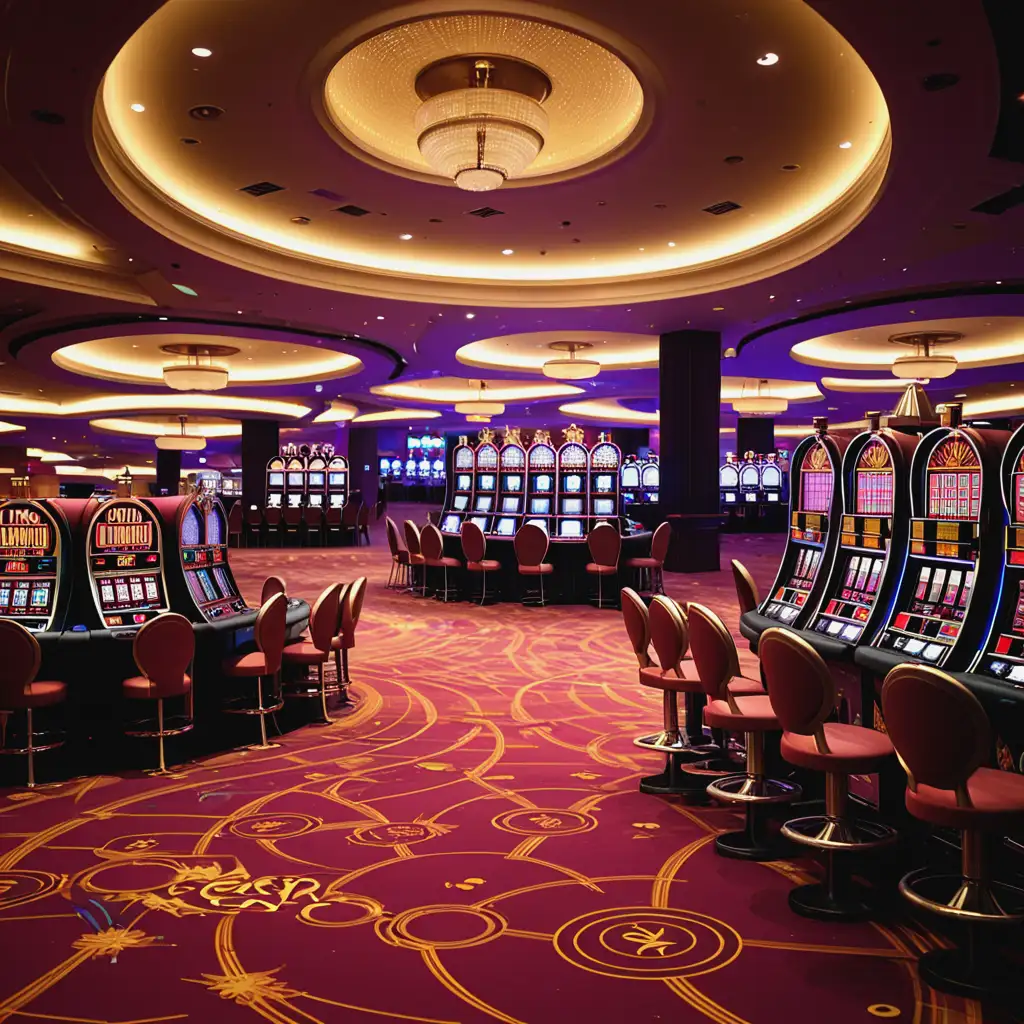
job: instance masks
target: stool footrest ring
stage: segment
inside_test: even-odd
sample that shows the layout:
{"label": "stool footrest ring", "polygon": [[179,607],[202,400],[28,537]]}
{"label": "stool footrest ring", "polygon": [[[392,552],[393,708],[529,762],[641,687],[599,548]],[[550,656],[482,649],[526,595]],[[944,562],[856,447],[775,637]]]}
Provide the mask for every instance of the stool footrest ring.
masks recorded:
{"label": "stool footrest ring", "polygon": [[793,819],[785,822],[781,829],[783,835],[793,842],[819,849],[836,852],[869,850],[890,845],[898,839],[897,832],[891,827],[874,822],[845,818],[836,818],[825,815],[819,815]]}
{"label": "stool footrest ring", "polygon": [[1003,883],[970,879],[950,874],[932,874],[926,867],[909,873],[900,880],[899,889],[902,895],[917,906],[943,916],[958,919],[966,923],[1017,924],[1024,922],[1024,889]]}
{"label": "stool footrest ring", "polygon": [[718,779],[707,786],[708,796],[727,802],[771,804],[789,803],[798,798],[802,792],[801,787],[794,783],[746,774],[737,774]]}

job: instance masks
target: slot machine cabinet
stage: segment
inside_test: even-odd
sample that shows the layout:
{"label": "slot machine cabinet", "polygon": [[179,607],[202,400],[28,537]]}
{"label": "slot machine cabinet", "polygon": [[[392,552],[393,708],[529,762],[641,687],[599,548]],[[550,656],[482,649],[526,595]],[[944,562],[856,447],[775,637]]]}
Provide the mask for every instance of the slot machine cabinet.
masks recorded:
{"label": "slot machine cabinet", "polygon": [[512,537],[523,521],[523,516],[526,510],[526,490],[527,486],[526,469],[526,450],[520,441],[518,429],[514,431],[506,429],[504,441],[499,451],[499,484],[498,505],[492,525],[492,532],[498,536]]}
{"label": "slot machine cabinet", "polygon": [[540,525],[551,537],[556,507],[556,478],[557,456],[556,451],[547,432],[539,430],[535,432],[533,441],[527,450],[527,478],[526,517],[524,521]]}
{"label": "slot machine cabinet", "polygon": [[635,454],[626,455],[620,468],[620,479],[619,486],[621,515],[628,515],[629,507],[642,501],[642,495],[641,472],[645,463],[638,460]]}
{"label": "slot machine cabinet", "polygon": [[459,535],[462,522],[468,513],[473,494],[474,471],[475,461],[473,448],[468,442],[467,436],[461,435],[458,443],[452,450],[452,476],[447,480],[445,501],[440,526],[442,534]]}
{"label": "slot machine cabinet", "polygon": [[556,535],[559,540],[582,540],[586,537],[589,508],[589,452],[583,444],[584,431],[573,424],[562,431],[565,441],[557,451],[557,485],[558,489]]}
{"label": "slot machine cabinet", "polygon": [[959,407],[948,406],[953,424],[933,429],[920,440],[910,467],[910,529],[907,553],[894,599],[871,645],[857,648],[854,660],[880,679],[895,665],[912,660],[953,671],[963,671],[970,665],[984,639],[1002,571],[1002,503],[1000,499],[999,461],[1009,437],[1008,432],[959,426]]}
{"label": "slot machine cabinet", "polygon": [[307,491],[307,471],[306,460],[299,456],[290,456],[285,459],[285,498],[286,506],[290,508],[301,508],[305,503]]}
{"label": "slot machine cabinet", "polygon": [[285,459],[280,456],[275,456],[267,463],[266,506],[280,508],[284,504],[285,482]]}
{"label": "slot machine cabinet", "polygon": [[660,485],[660,466],[657,454],[650,453],[641,465],[641,485],[642,501],[646,504],[655,504],[659,503]]}
{"label": "slot machine cabinet", "polygon": [[779,463],[778,452],[769,452],[761,456],[760,470],[761,480],[762,501],[769,507],[777,506],[781,507],[787,497],[783,470]]}
{"label": "slot machine cabinet", "polygon": [[794,465],[799,466],[798,475],[791,490],[790,530],[777,576],[767,596],[758,610],[745,613],[740,620],[741,632],[755,650],[761,632],[772,625],[802,628],[818,604],[838,539],[840,518],[842,514],[841,461],[847,442],[827,434],[827,418],[815,418],[815,432],[799,444],[794,454]]}
{"label": "slot machine cabinet", "polygon": [[749,530],[757,530],[761,499],[761,471],[754,451],[746,451],[739,467],[739,476],[738,497],[745,528]]}
{"label": "slot machine cabinet", "polygon": [[324,508],[327,491],[327,460],[321,456],[310,457],[307,467],[307,491],[306,504],[311,507]]}
{"label": "slot machine cabinet", "polygon": [[621,449],[602,435],[600,440],[589,452],[589,530],[600,522],[608,522],[621,532],[621,524],[618,517],[620,469],[622,461]]}
{"label": "slot machine cabinet", "polygon": [[728,516],[726,528],[730,530],[736,530],[741,514],[739,487],[739,467],[736,461],[735,452],[726,452],[726,461],[719,467],[720,501],[722,513]]}
{"label": "slot machine cabinet", "polygon": [[[343,456],[335,455],[328,460],[327,467],[327,493],[329,508],[342,508],[348,502],[349,488],[349,467],[348,460]],[[386,475],[386,469],[382,468],[381,475]]]}
{"label": "slot machine cabinet", "polygon": [[498,447],[492,442],[493,434],[487,427],[480,431],[480,442],[475,451],[473,495],[469,518],[476,522],[485,533],[489,532],[491,517],[495,513],[498,493]]}

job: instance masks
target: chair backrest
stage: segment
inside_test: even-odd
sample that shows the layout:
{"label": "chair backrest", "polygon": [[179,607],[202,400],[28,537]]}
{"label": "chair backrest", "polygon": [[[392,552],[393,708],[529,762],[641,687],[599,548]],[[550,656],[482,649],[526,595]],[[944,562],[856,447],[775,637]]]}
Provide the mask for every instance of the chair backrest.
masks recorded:
{"label": "chair backrest", "polygon": [[756,585],[751,575],[744,565],[737,560],[733,559],[731,565],[733,577],[741,614],[757,609],[760,601]]}
{"label": "chair backrest", "polygon": [[658,525],[654,532],[652,537],[650,557],[663,564],[667,556],[671,537],[671,525],[666,521]]}
{"label": "chair backrest", "polygon": [[438,528],[433,523],[426,524],[420,533],[420,550],[425,560],[431,561],[441,558],[443,554],[443,538]]}
{"label": "chair backrest", "polygon": [[342,523],[346,526],[357,526],[359,521],[359,516],[363,506],[362,502],[356,502],[350,499],[343,508],[342,515]]}
{"label": "chair backrest", "polygon": [[254,639],[259,650],[264,654],[268,674],[276,674],[281,666],[286,630],[287,599],[283,593],[272,595],[262,606],[257,615],[254,628]]}
{"label": "chair backrest", "polygon": [[393,557],[397,557],[400,547],[397,529],[396,525],[390,517],[386,517],[385,524],[386,534],[390,552]]}
{"label": "chair backrest", "polygon": [[288,506],[283,511],[283,515],[284,521],[287,526],[298,526],[302,522],[303,512],[302,508],[295,506]]}
{"label": "chair backrest", "polygon": [[514,548],[519,565],[532,567],[543,563],[549,547],[549,540],[547,532],[537,524],[527,523],[518,529],[514,537]]}
{"label": "chair backrest", "polygon": [[403,526],[407,548],[410,554],[421,554],[420,532],[415,523],[411,520],[405,520]]}
{"label": "chair backrest", "polygon": [[20,698],[35,679],[41,663],[41,649],[35,636],[21,624],[11,619],[1,618],[0,623],[0,649],[3,653],[0,663],[0,709],[11,710],[20,706]]}
{"label": "chair backrest", "polygon": [[357,518],[357,522],[360,527],[368,527],[370,516],[370,506],[364,504],[359,507]]}
{"label": "chair backrest", "polygon": [[325,515],[326,525],[331,528],[342,525],[342,509],[336,506],[332,506],[327,508]]}
{"label": "chair backrest", "polygon": [[620,602],[624,624],[635,655],[641,667],[648,667],[651,663],[649,651],[651,641],[648,609],[637,593],[630,588],[622,588],[620,592]]}
{"label": "chair backrest", "polygon": [[692,601],[688,606],[687,622],[688,626],[689,649],[703,689],[710,699],[728,699],[728,682],[739,673],[739,660],[734,640],[718,616],[705,606]]}
{"label": "chair backrest", "polygon": [[307,526],[311,527],[320,528],[323,517],[323,509],[318,506],[306,506],[303,511],[303,518]]}
{"label": "chair backrest", "polygon": [[882,709],[887,732],[910,777],[912,787],[922,784],[957,792],[957,804],[970,806],[965,783],[975,770],[988,762],[992,745],[991,725],[981,703],[964,685],[945,673],[931,667],[909,663],[893,668],[887,675],[882,690]]}
{"label": "chair backrest", "polygon": [[617,566],[621,548],[621,536],[616,528],[607,523],[600,523],[586,536],[591,557],[595,564],[603,566]]}
{"label": "chair backrest", "polygon": [[683,675],[680,663],[688,648],[688,631],[686,621],[679,607],[673,600],[662,595],[653,598],[649,612],[649,624],[651,640],[663,673],[674,672],[678,677]]}
{"label": "chair backrest", "polygon": [[258,527],[262,524],[263,514],[259,508],[248,508],[244,513],[246,521],[251,527]]}
{"label": "chair backrest", "polygon": [[836,707],[837,701],[836,687],[826,664],[819,654],[803,639],[791,631],[776,626],[763,631],[758,643],[758,652],[772,707],[783,729],[788,732],[815,736],[819,751],[827,752],[822,725]]}
{"label": "chair backrest", "polygon": [[274,506],[268,506],[264,511],[264,520],[268,526],[272,526],[276,527],[280,524],[282,516],[282,511],[280,507]]}
{"label": "chair backrest", "polygon": [[361,613],[366,590],[367,577],[359,577],[349,585],[345,591],[341,606],[341,613],[340,630],[343,635],[351,640],[354,635]]}
{"label": "chair backrest", "polygon": [[231,507],[228,513],[228,529],[229,533],[241,533],[243,525],[243,509],[240,501],[236,501]]}
{"label": "chair backrest", "polygon": [[284,580],[280,576],[273,575],[266,578],[261,589],[260,606],[264,605],[271,597],[277,594],[286,594],[286,585]]}
{"label": "chair backrest", "polygon": [[335,583],[324,589],[316,600],[311,611],[309,633],[311,642],[320,651],[326,653],[331,650],[331,643],[337,632],[340,603],[345,584]]}
{"label": "chair backrest", "polygon": [[383,517],[385,510],[385,504],[383,500],[379,500],[374,507],[374,516],[375,520],[379,520]]}
{"label": "chair backrest", "polygon": [[136,634],[133,641],[133,656],[138,669],[150,682],[155,696],[160,696],[162,691],[179,692],[185,675],[194,655],[195,639],[192,623],[182,615],[166,611],[145,624]]}
{"label": "chair backrest", "polygon": [[464,557],[467,562],[481,562],[486,556],[486,538],[479,525],[467,519],[461,526],[461,544]]}

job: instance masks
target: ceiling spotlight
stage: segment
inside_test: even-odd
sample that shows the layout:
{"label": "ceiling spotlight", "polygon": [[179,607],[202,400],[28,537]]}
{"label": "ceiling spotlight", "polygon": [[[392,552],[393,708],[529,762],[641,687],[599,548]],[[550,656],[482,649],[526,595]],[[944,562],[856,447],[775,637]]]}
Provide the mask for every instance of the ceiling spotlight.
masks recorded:
{"label": "ceiling spotlight", "polygon": [[145,111],[145,106],[140,103],[133,103],[129,106],[132,111],[140,113]]}
{"label": "ceiling spotlight", "polygon": [[752,390],[748,386],[747,380],[742,384],[740,396],[732,401],[733,410],[737,413],[743,415],[772,415],[784,413],[788,408],[788,403],[787,399],[772,395],[767,379],[759,379]]}
{"label": "ceiling spotlight", "polygon": [[714,306],[716,307],[712,307],[712,311],[724,311],[724,307],[720,306]]}
{"label": "ceiling spotlight", "polygon": [[321,384],[316,384],[314,389],[316,393],[322,393],[323,389],[323,385]]}
{"label": "ceiling spotlight", "polygon": [[668,247],[676,247],[676,243],[674,241],[670,241],[667,243]]}
{"label": "ceiling spotlight", "polygon": [[185,427],[187,420],[186,416],[179,416],[180,433],[157,436],[155,440],[156,447],[161,450],[182,451],[201,451],[205,449],[207,442],[204,436],[187,434]]}
{"label": "ceiling spotlight", "polygon": [[771,66],[777,64],[779,60],[779,56],[772,52],[768,52],[757,59],[757,63],[762,66]]}
{"label": "ceiling spotlight", "polygon": [[503,414],[505,410],[505,405],[499,402],[489,401],[486,398],[487,382],[481,380],[476,391],[476,398],[461,402],[457,402],[454,407],[455,412],[466,415],[468,417],[481,416],[487,418],[483,420],[470,419],[471,422],[489,422],[490,417]]}
{"label": "ceiling spotlight", "polygon": [[399,237],[401,240],[406,241],[411,240],[414,236],[410,233],[402,233]]}
{"label": "ceiling spotlight", "polygon": [[383,321],[385,318],[383,315],[379,315],[375,318],[379,321]]}
{"label": "ceiling spotlight", "polygon": [[501,251],[503,255],[508,256],[514,254],[514,250],[510,248],[506,248]]}
{"label": "ceiling spotlight", "polygon": [[839,144],[839,149],[848,149],[852,147],[852,142],[848,141],[843,142]]}
{"label": "ceiling spotlight", "polygon": [[201,464],[206,464],[207,460],[206,457],[201,456],[197,461]]}
{"label": "ceiling spotlight", "polygon": [[161,345],[161,351],[171,354],[185,357],[185,362],[165,365],[162,370],[164,383],[171,389],[181,391],[217,391],[227,387],[230,378],[227,367],[213,363],[214,358],[224,358],[238,353],[240,349],[230,346],[183,344]]}
{"label": "ceiling spotlight", "polygon": [[212,50],[206,47],[199,46],[192,48],[191,53],[195,56],[205,58],[212,56]]}
{"label": "ceiling spotlight", "polygon": [[475,313],[470,312],[465,314],[466,318],[467,319],[471,319],[475,318]]}
{"label": "ceiling spotlight", "polygon": [[892,344],[913,346],[914,354],[899,356],[893,361],[891,369],[895,376],[903,378],[921,378],[940,379],[951,375],[958,369],[958,359],[953,355],[933,352],[935,346],[947,344],[961,340],[962,334],[954,332],[923,332],[890,336],[888,340]]}
{"label": "ceiling spotlight", "polygon": [[597,360],[576,358],[577,352],[593,348],[593,344],[576,342],[552,342],[548,347],[554,351],[568,353],[568,357],[550,359],[543,363],[542,372],[547,377],[558,380],[585,380],[597,376],[601,369],[601,365]]}

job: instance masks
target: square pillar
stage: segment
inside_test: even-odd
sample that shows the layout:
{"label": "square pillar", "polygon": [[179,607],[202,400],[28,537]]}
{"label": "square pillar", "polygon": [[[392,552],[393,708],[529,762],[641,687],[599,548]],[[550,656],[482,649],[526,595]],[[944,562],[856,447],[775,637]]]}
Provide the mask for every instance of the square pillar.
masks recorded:
{"label": "square pillar", "polygon": [[242,463],[242,493],[243,509],[255,505],[262,508],[266,501],[266,468],[269,461],[279,453],[279,425],[277,420],[251,419],[242,419],[241,457]]}

